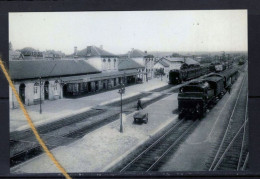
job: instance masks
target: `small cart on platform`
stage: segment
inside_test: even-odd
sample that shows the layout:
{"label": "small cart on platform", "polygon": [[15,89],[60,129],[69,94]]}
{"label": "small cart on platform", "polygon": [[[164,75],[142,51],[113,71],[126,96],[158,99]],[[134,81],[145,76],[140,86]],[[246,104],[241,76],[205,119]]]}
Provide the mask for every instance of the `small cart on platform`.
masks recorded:
{"label": "small cart on platform", "polygon": [[144,124],[148,123],[148,113],[145,113],[144,111],[140,111],[136,113],[136,115],[135,113],[133,117],[134,119],[134,123],[146,123]]}

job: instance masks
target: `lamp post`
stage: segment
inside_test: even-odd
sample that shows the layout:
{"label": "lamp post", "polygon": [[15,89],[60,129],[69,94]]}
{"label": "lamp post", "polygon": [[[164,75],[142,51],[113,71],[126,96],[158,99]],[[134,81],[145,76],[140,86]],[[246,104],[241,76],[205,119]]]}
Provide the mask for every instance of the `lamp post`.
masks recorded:
{"label": "lamp post", "polygon": [[120,107],[121,105],[120,119],[120,132],[123,133],[123,129],[122,118],[122,111],[123,113],[122,108],[122,94],[126,93],[125,92],[125,88],[124,84],[121,84],[121,86],[118,92],[120,94],[121,98],[121,103]]}
{"label": "lamp post", "polygon": [[40,78],[40,114],[42,114],[42,109],[41,102],[42,104],[41,99],[41,76]]}

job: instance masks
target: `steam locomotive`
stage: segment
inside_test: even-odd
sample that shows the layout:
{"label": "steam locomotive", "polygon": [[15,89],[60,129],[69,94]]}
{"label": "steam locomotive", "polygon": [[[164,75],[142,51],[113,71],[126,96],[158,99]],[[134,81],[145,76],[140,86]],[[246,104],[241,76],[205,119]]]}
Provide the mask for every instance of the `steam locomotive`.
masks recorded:
{"label": "steam locomotive", "polygon": [[196,116],[199,118],[205,117],[204,116],[208,107],[212,104],[216,104],[217,101],[222,98],[226,91],[230,89],[232,84],[234,83],[237,78],[239,74],[237,69],[230,69],[219,73],[215,73],[211,74],[204,78],[203,79],[192,82],[184,86],[179,89],[178,100],[178,102],[179,118],[183,118],[185,116],[190,116],[188,115]]}

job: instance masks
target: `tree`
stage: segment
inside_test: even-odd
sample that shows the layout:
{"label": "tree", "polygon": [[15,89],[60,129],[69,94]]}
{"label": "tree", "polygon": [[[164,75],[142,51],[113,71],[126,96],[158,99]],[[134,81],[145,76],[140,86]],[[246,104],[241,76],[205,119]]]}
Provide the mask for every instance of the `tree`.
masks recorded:
{"label": "tree", "polygon": [[165,74],[164,69],[162,68],[158,69],[156,69],[155,72],[156,77],[157,76],[161,76],[161,80],[162,80],[162,76],[166,75]]}
{"label": "tree", "polygon": [[170,56],[173,57],[179,57],[181,56],[177,53],[174,53]]}

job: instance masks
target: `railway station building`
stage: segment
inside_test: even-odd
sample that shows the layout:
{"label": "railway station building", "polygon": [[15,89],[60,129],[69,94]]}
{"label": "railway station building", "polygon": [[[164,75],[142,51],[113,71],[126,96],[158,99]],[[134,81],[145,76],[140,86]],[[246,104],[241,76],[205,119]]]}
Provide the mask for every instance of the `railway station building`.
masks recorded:
{"label": "railway station building", "polygon": [[[11,77],[24,105],[31,105],[38,104],[47,100],[54,100],[66,97],[77,97],[117,88],[122,82],[126,85],[134,84],[141,80],[142,80],[145,67],[131,58],[120,57],[95,46],[90,46],[78,52],[76,47],[74,48],[74,53],[69,57],[55,60],[51,59],[35,60],[31,57],[30,60],[24,60],[10,59],[9,64],[9,69]],[[16,108],[18,104],[10,88],[10,108]]]}

